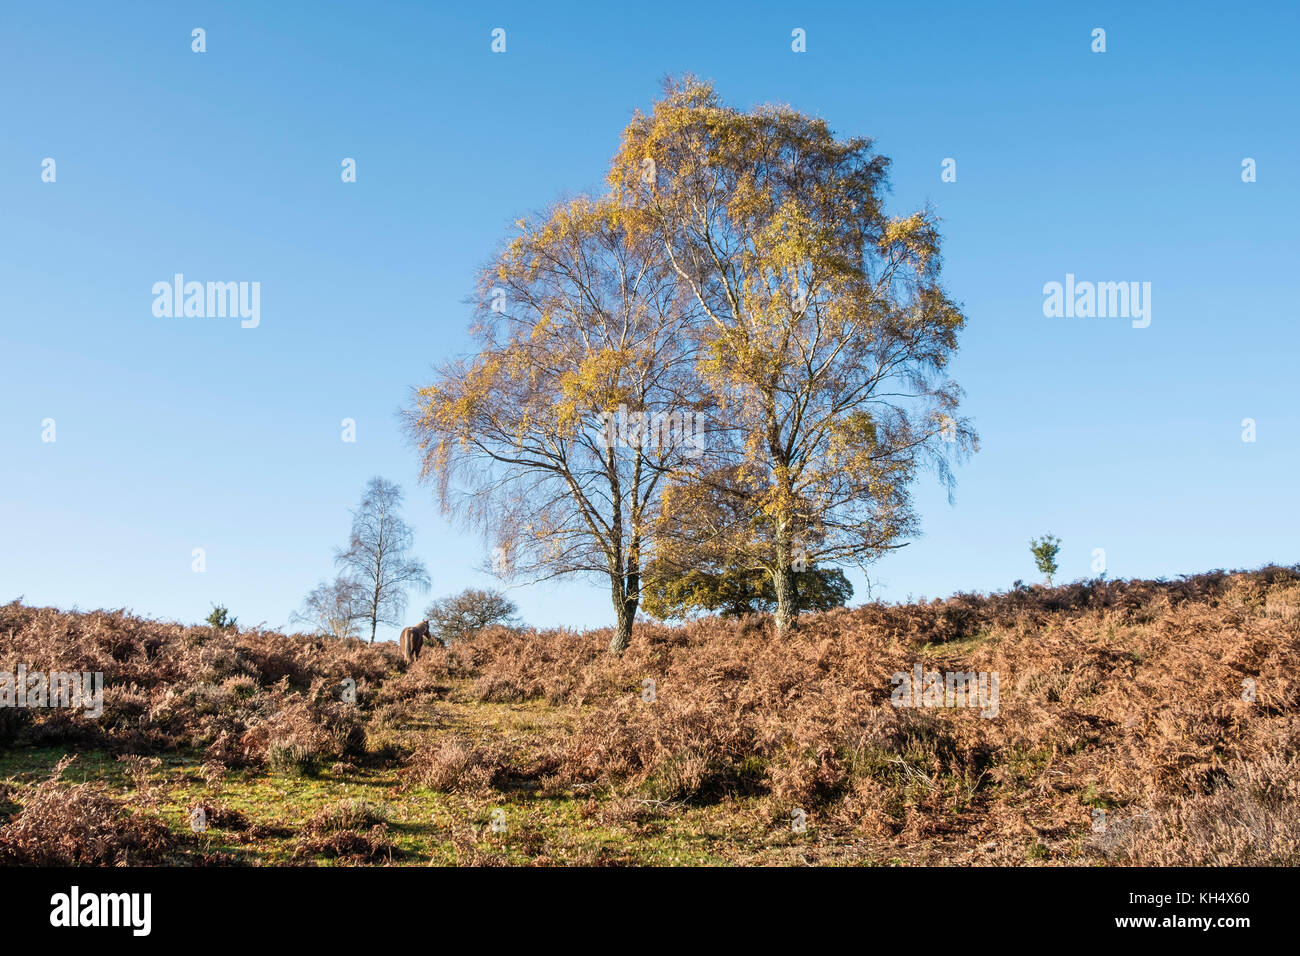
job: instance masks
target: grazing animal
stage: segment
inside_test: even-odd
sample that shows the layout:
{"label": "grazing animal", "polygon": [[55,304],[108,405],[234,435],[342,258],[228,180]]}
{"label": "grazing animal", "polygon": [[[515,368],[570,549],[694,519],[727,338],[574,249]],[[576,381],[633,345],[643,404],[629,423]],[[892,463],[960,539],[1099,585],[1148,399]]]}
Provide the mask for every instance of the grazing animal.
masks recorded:
{"label": "grazing animal", "polygon": [[408,664],[418,660],[425,640],[429,637],[430,630],[428,619],[418,625],[403,629],[400,636],[400,646],[404,659]]}

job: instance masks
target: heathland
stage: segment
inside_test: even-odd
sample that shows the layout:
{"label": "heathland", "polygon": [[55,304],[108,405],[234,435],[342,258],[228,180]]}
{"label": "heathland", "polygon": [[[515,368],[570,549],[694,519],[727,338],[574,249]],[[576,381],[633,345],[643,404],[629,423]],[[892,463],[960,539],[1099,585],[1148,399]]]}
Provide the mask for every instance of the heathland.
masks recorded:
{"label": "heathland", "polygon": [[[103,674],[103,714],[62,707],[0,707],[0,864],[962,864],[1300,864],[1300,567],[1271,567],[1249,572],[1212,572],[1174,580],[1092,581],[906,604],[877,603],[802,616],[796,630],[777,638],[770,618],[702,619],[674,627],[640,622],[622,655],[607,654],[609,632],[494,627],[445,649],[435,644],[409,667],[393,645],[148,620],[121,610],[72,613],[14,603],[0,607],[0,672]],[[986,694],[971,707],[943,692],[900,697],[901,675],[982,676]]]}

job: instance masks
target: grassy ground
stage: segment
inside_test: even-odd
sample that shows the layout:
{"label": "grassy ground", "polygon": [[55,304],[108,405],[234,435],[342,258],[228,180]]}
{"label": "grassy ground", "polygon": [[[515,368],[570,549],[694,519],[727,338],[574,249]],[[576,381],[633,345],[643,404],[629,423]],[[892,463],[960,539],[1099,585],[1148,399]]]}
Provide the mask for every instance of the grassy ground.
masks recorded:
{"label": "grassy ground", "polygon": [[[358,861],[298,849],[303,822],[344,802],[359,801],[383,823],[395,851],[372,862],[397,865],[792,865],[816,864],[883,865],[959,863],[971,855],[969,848],[939,840],[904,848],[819,826],[813,813],[798,833],[793,820],[773,819],[768,800],[756,797],[729,797],[702,805],[621,795],[607,788],[553,794],[523,781],[486,794],[445,793],[403,782],[397,767],[378,759],[354,766],[323,769],[315,775],[229,769],[218,779],[209,778],[199,757],[166,755],[156,765],[136,772],[106,751],[82,751],[63,774],[65,782],[97,784],[130,805],[157,815],[184,839],[191,833],[190,809],[198,804],[237,812],[236,825],[222,824],[222,813],[195,840],[200,851],[227,855],[237,865],[315,864],[327,866]],[[510,704],[477,702],[470,697],[472,681],[452,681],[444,699],[413,708],[400,724],[371,733],[376,752],[407,751],[432,730],[454,730],[525,756],[533,736],[562,732],[579,720],[581,708],[552,706],[539,701]],[[0,780],[12,786],[16,794],[46,778],[67,749],[26,748],[0,753]],[[1045,850],[1026,859],[1035,863],[1048,855]]]}
{"label": "grassy ground", "polygon": [[[134,806],[154,812],[179,834],[191,833],[190,808],[202,803],[240,812],[238,830],[213,823],[198,839],[202,849],[227,853],[239,864],[337,863],[339,859],[321,854],[294,855],[302,822],[342,801],[363,801],[378,808],[396,852],[383,861],[405,866],[497,862],[508,865],[546,863],[688,865],[795,861],[809,853],[836,855],[850,848],[822,844],[814,826],[800,835],[777,832],[758,816],[757,800],[732,800],[700,808],[646,801],[636,819],[602,822],[596,794],[541,795],[524,785],[489,795],[446,793],[403,784],[393,766],[359,766],[343,770],[325,769],[315,776],[256,771],[228,771],[218,780],[206,780],[201,759],[171,755],[140,775],[104,751],[85,751],[62,775],[67,782],[95,782]],[[381,745],[413,746],[412,739],[435,727],[453,727],[496,742],[525,748],[528,735],[540,726],[562,723],[572,714],[540,703],[488,704],[460,700],[454,687],[449,699],[412,714],[413,720],[377,735]],[[46,778],[66,748],[33,748],[0,753],[0,778],[18,792]]]}

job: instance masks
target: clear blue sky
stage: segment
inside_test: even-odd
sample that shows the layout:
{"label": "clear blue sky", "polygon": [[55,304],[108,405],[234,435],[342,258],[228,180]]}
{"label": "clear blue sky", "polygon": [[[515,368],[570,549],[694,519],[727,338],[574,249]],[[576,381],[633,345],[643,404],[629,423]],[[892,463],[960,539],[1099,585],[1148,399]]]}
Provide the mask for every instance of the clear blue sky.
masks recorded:
{"label": "clear blue sky", "polygon": [[[1295,48],[1300,20],[1296,3],[633,4],[466,4],[460,13],[421,3],[104,3],[4,4],[0,34],[0,599],[86,608],[125,606],[148,616],[197,621],[218,601],[247,623],[282,624],[331,564],[367,478],[380,474],[403,485],[435,596],[491,581],[478,571],[484,547],[439,517],[396,416],[432,364],[465,350],[472,276],[520,214],[598,185],[632,109],[650,107],[665,73],[695,72],[738,106],[777,100],[822,116],[842,135],[869,135],[893,162],[891,209],[901,213],[930,202],[944,220],[946,283],[970,318],[954,370],[982,438],[982,451],[959,470],[954,504],[932,479],[916,489],[924,535],[874,568],[877,593],[888,599],[1000,588],[1036,577],[1026,540],[1048,530],[1062,537],[1061,577],[1090,577],[1093,548],[1104,548],[1111,576],[1154,576],[1300,560],[1297,283],[1300,146]],[[191,279],[261,282],[261,327],[241,330],[238,320],[154,318],[152,285],[180,271]],[[1152,320],[1044,318],[1042,286],[1069,273],[1091,281],[1150,281]],[[583,626],[609,622],[608,588],[576,581],[512,592],[529,622]],[[340,182],[342,158],[357,159],[357,183]],[[341,442],[341,419],[357,420],[357,443]],[[207,53],[191,53],[192,28],[206,29]],[[507,53],[489,51],[494,27],[506,29]],[[1257,182],[1241,182],[1242,158],[1257,160]],[[791,52],[793,28],[807,30],[807,53]],[[1091,52],[1094,27],[1106,29],[1107,53]],[[43,158],[56,159],[57,182],[41,182]],[[939,180],[946,157],[957,160],[957,182]],[[191,571],[193,548],[206,549],[207,572]],[[1256,419],[1257,442],[1240,440],[1246,417]],[[41,442],[43,419],[55,419],[57,441]]]}

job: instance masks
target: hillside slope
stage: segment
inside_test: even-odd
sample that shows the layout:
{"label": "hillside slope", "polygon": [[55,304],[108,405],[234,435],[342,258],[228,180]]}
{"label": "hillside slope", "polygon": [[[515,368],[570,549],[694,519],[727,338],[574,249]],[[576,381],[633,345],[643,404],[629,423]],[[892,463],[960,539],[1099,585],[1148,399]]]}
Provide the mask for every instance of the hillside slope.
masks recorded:
{"label": "hillside slope", "polygon": [[[497,629],[447,651],[435,646],[408,672],[392,647],[157,623],[119,612],[73,614],[12,604],[0,608],[0,671],[103,671],[105,713],[96,720],[66,710],[0,709],[0,862],[387,863],[563,863],[1300,864],[1300,569],[1271,567],[1248,573],[1213,572],[1170,582],[1093,582],[907,605],[873,605],[806,617],[797,635],[778,643],[765,619],[638,626],[631,649],[617,660],[603,653],[608,633]],[[947,674],[973,675],[984,696],[969,701],[942,686]],[[208,827],[196,835],[188,822],[202,808]],[[898,675],[920,676],[914,697]]]}

